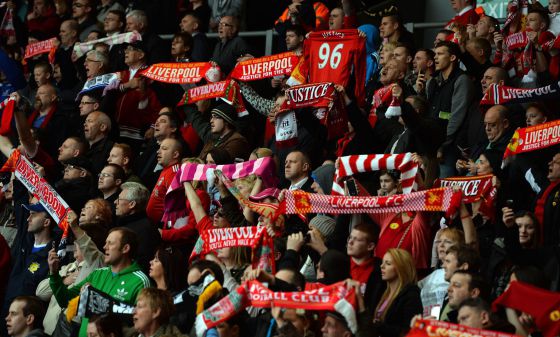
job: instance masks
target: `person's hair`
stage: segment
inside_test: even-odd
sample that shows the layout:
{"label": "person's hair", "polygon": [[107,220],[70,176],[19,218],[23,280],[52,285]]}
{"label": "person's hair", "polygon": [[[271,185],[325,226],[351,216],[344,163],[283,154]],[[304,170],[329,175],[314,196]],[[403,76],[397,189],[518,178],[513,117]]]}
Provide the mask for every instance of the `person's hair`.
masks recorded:
{"label": "person's hair", "polygon": [[456,56],[455,64],[456,63],[458,63],[461,52],[460,47],[456,43],[449,41],[441,41],[437,43],[436,48],[442,47],[446,47],[449,54],[452,55]]}
{"label": "person's hair", "polygon": [[132,166],[133,157],[134,155],[132,149],[129,144],[123,143],[114,143],[113,147],[121,149],[122,153],[123,153],[123,157],[129,158],[129,162],[128,167]]}
{"label": "person's hair", "polygon": [[289,281],[286,283],[288,283],[301,290],[302,292],[305,288],[305,282],[306,284],[305,278],[302,273],[298,270],[292,267],[285,266],[278,270],[279,271],[287,271],[291,273],[291,277]]}
{"label": "person's hair", "polygon": [[222,17],[231,17],[232,21],[232,24],[234,31],[238,32],[240,27],[240,20],[238,16],[234,15],[226,15]]}
{"label": "person's hair", "polygon": [[155,255],[162,265],[164,273],[163,277],[168,291],[173,292],[179,291],[185,289],[187,286],[187,269],[188,263],[185,257],[180,250],[174,247],[161,247],[156,251]]}
{"label": "person's hair", "polygon": [[420,115],[422,115],[427,111],[428,103],[425,97],[424,97],[420,95],[413,95],[408,97],[412,99],[411,106],[416,110],[417,110]]}
{"label": "person's hair", "polygon": [[128,244],[130,248],[128,255],[131,260],[135,258],[138,250],[139,242],[138,235],[132,230],[126,227],[115,227],[109,230],[109,234],[116,231],[120,232],[121,236],[121,248]]}
{"label": "person's hair", "polygon": [[487,39],[479,37],[475,37],[471,39],[468,42],[477,48],[483,50],[486,59],[490,59],[492,52],[492,47],[490,43]]}
{"label": "person's hair", "polygon": [[299,37],[305,36],[306,35],[306,31],[305,30],[301,25],[297,24],[293,25],[290,25],[286,30],[286,32],[293,32]]}
{"label": "person's hair", "polygon": [[61,24],[63,24],[66,22],[68,26],[67,28],[72,31],[78,32],[79,30],[79,24],[76,20],[72,19],[70,19],[65,21]]}
{"label": "person's hair", "polygon": [[168,117],[169,121],[170,127],[176,129],[175,133],[177,133],[178,132],[181,125],[181,123],[177,115],[173,112],[173,108],[169,107],[170,111],[166,111],[158,113],[158,118],[162,116],[164,116]]}
{"label": "person's hair", "polygon": [[102,69],[106,70],[109,64],[109,60],[108,55],[105,54],[97,50],[94,49],[87,52],[86,57],[93,57],[95,61],[98,61],[102,63],[103,64],[103,68]]}
{"label": "person's hair", "polygon": [[504,68],[496,66],[492,66],[487,69],[487,70],[491,69],[495,71],[496,73],[496,77],[498,82],[500,81],[504,81],[502,82],[507,85],[509,81],[509,77],[507,72]]}
{"label": "person's hair", "polygon": [[445,234],[447,236],[458,244],[462,244],[465,243],[465,238],[464,234],[462,230],[456,228],[452,228],[448,227],[448,228],[441,229],[440,232],[439,236],[441,239],[441,236]]}
{"label": "person's hair", "polygon": [[189,269],[189,271],[193,269],[196,269],[202,273],[203,271],[207,269],[211,271],[211,272],[214,276],[215,280],[222,285],[224,284],[224,277],[223,272],[220,266],[216,263],[212,261],[206,260],[196,260],[196,261],[192,263]]}
{"label": "person's hair", "polygon": [[468,298],[462,301],[458,307],[459,311],[462,307],[469,307],[474,309],[478,312],[485,312],[489,313],[490,317],[492,315],[492,311],[488,302],[487,302],[483,299],[479,297],[474,297],[476,298]]}
{"label": "person's hair", "polygon": [[458,274],[462,275],[469,276],[469,283],[468,290],[471,291],[475,289],[479,290],[479,297],[485,300],[490,300],[490,287],[480,272],[476,271],[467,270],[463,270],[459,269],[454,272],[453,275],[457,275]]}
{"label": "person's hair", "polygon": [[540,112],[549,120],[553,119],[551,115],[552,115],[550,110],[546,105],[541,102],[532,102],[527,105],[526,111],[530,108],[532,108],[537,110]]}
{"label": "person's hair", "polygon": [[395,183],[399,183],[400,179],[400,172],[397,170],[381,170],[379,173],[379,177],[380,177],[384,175],[388,175]]}
{"label": "person's hair", "polygon": [[518,281],[522,282],[544,289],[548,289],[550,285],[549,280],[546,274],[540,269],[534,266],[518,266],[513,269],[512,274],[516,277]]}
{"label": "person's hair", "polygon": [[126,182],[121,185],[121,190],[126,190],[126,198],[131,201],[135,201],[136,205],[135,210],[145,210],[150,196],[150,191],[143,185],[139,183],[135,182]]}
{"label": "person's hair", "polygon": [[303,164],[308,164],[309,168],[308,170],[309,172],[312,171],[312,163],[310,157],[306,152],[299,150],[295,150],[290,152],[291,153],[300,153],[302,157],[302,160]]}
{"label": "person's hair", "polygon": [[123,28],[122,26],[121,30],[125,28],[124,27],[126,22],[126,14],[124,11],[116,9],[115,9],[107,11],[107,14],[113,14],[117,16],[118,16],[118,18],[119,22],[123,23]]}
{"label": "person's hair", "polygon": [[389,12],[382,14],[381,18],[388,17],[389,19],[390,17],[393,22],[398,23],[398,31],[401,32],[405,29],[401,16],[397,13],[393,11],[391,12]]}
{"label": "person's hair", "polygon": [[210,154],[212,158],[217,165],[231,164],[233,161],[228,151],[223,148],[217,148],[217,147],[212,149],[207,153]]}
{"label": "person's hair", "polygon": [[254,154],[257,158],[257,159],[265,157],[272,157],[273,153],[271,149],[267,148],[257,148],[253,150],[251,154]]}
{"label": "person's hair", "polygon": [[454,254],[457,260],[458,267],[465,263],[469,264],[468,265],[468,270],[477,272],[480,268],[480,257],[478,251],[469,245],[463,243],[459,243],[448,248],[445,254]]}
{"label": "person's hair", "polygon": [[120,317],[115,314],[111,313],[107,313],[100,315],[95,315],[89,319],[89,323],[95,324],[98,331],[102,337],[107,337],[111,335],[111,334],[115,337],[123,337],[123,332],[122,321]]}
{"label": "person's hair", "polygon": [[234,182],[236,184],[240,184],[245,185],[249,187],[249,190],[251,190],[256,182],[256,175],[252,174],[245,177],[236,179]]}
{"label": "person's hair", "polygon": [[114,173],[114,175],[113,177],[115,180],[120,179],[123,184],[126,176],[126,174],[124,170],[121,166],[114,164],[108,164],[104,167],[109,167],[113,169]]}
{"label": "person's hair", "polygon": [[46,309],[44,304],[38,297],[34,296],[18,296],[11,302],[19,301],[24,303],[22,310],[23,315],[26,316],[33,315],[34,317],[32,329],[43,329],[43,323],[44,317],[46,313]]}
{"label": "person's hair", "polygon": [[442,29],[438,31],[436,35],[439,34],[446,34],[446,36],[448,36],[454,34],[454,31],[449,29]]}
{"label": "person's hair", "polygon": [[147,15],[145,11],[136,9],[129,12],[126,16],[126,18],[132,18],[143,25],[144,29],[147,29],[148,25],[148,19]]}
{"label": "person's hair", "polygon": [[408,56],[412,57],[415,56],[411,53],[413,53],[413,51],[409,44],[404,43],[400,42],[397,42],[395,49],[400,47],[405,49]]}
{"label": "person's hair", "polygon": [[96,224],[100,224],[106,226],[110,226],[112,222],[112,211],[109,202],[102,198],[97,198],[86,201],[86,204],[89,203],[94,207],[96,216],[98,216],[98,221],[97,219]]}
{"label": "person's hair", "polygon": [[[393,42],[389,41],[382,44],[382,50],[385,51],[388,49],[392,53],[397,46],[397,42]],[[386,59],[385,61],[387,61]]]}
{"label": "person's hair", "polygon": [[180,156],[176,159],[180,162],[182,157],[183,157],[184,147],[183,143],[180,139],[173,137],[168,137],[163,140],[171,140],[172,144],[173,152],[177,151],[179,155]]}
{"label": "person's hair", "polygon": [[398,280],[398,285],[394,292],[393,292],[387,287],[380,300],[376,308],[376,313],[386,301],[387,303],[381,316],[381,320],[384,320],[387,312],[394,300],[406,286],[416,283],[417,279],[415,264],[411,255],[408,251],[398,248],[389,248],[386,254],[388,254],[392,257],[393,263],[397,272]]}
{"label": "person's hair", "polygon": [[251,263],[251,251],[250,247],[238,246],[234,247],[230,248],[231,259],[235,267],[243,267]]}
{"label": "person's hair", "polygon": [[191,54],[193,46],[193,38],[191,34],[187,32],[179,32],[174,34],[173,39],[177,38],[182,40],[187,50],[185,55],[189,57]]}
{"label": "person's hair", "polygon": [[377,244],[379,237],[379,232],[377,228],[374,224],[370,223],[361,222],[352,227],[352,230],[356,230],[365,233],[368,243],[372,242],[377,245]]}
{"label": "person's hair", "polygon": [[544,31],[548,29],[550,25],[550,18],[548,14],[546,9],[541,5],[539,6],[540,5],[531,4],[529,7],[528,14],[536,13],[537,14],[541,17],[541,19],[545,24],[545,28],[542,30]]}
{"label": "person's hair", "polygon": [[172,297],[168,291],[152,287],[142,289],[138,295],[137,299],[140,300],[140,299],[145,300],[150,308],[154,311],[158,309],[160,310],[160,313],[156,320],[159,325],[160,326],[168,324],[171,317],[175,313],[175,308]]}
{"label": "person's hair", "polygon": [[503,105],[495,105],[491,108],[495,108],[498,112],[500,121],[509,120],[509,108]]}
{"label": "person's hair", "polygon": [[106,126],[105,134],[109,134],[112,128],[112,123],[110,117],[105,113],[101,111],[97,110],[91,113],[92,114],[96,114],[93,116],[97,115],[97,122],[100,124],[105,124]]}
{"label": "person's hair", "polygon": [[36,63],[33,69],[42,68],[45,72],[50,73],[52,79],[53,67],[46,61],[40,61]]}
{"label": "person's hair", "polygon": [[540,242],[541,231],[540,227],[540,223],[538,219],[534,213],[529,211],[522,210],[517,212],[516,212],[514,216],[514,221],[518,219],[518,218],[527,217],[530,219],[533,225],[534,229],[534,235],[532,239],[531,246],[531,248],[536,248],[539,246]]}
{"label": "person's hair", "polygon": [[89,143],[84,139],[80,137],[79,137],[74,136],[66,138],[72,140],[77,143],[77,147],[80,153],[80,155],[85,155],[85,154],[89,149]]}
{"label": "person's hair", "polygon": [[499,20],[493,16],[485,15],[483,17],[488,19],[489,21],[489,25],[492,27],[496,27],[494,26],[499,25]]}

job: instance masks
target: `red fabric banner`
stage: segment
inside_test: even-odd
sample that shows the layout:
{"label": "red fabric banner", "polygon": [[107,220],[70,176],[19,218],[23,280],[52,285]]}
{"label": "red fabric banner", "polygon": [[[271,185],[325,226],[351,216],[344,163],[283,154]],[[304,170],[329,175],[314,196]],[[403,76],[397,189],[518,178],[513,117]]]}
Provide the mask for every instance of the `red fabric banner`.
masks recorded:
{"label": "red fabric banner", "polygon": [[156,81],[174,84],[182,84],[197,83],[203,79],[208,71],[212,68],[212,64],[209,62],[191,62],[187,63],[162,63],[154,64],[141,71],[141,75]]}
{"label": "red fabric banner", "polygon": [[299,58],[294,52],[287,52],[283,53],[239,62],[233,70],[230,76],[235,79],[242,81],[248,81],[257,80],[290,74],[296,66],[298,64]]}
{"label": "red fabric banner", "polygon": [[227,320],[248,306],[259,308],[269,308],[273,306],[284,308],[290,308],[310,310],[335,311],[341,314],[345,319],[350,329],[353,333],[357,333],[357,322],[355,310],[356,305],[355,300],[355,294],[353,289],[348,289],[345,284],[341,282],[307,291],[297,292],[273,292],[257,281],[248,281],[239,286],[236,290],[225,297],[197,316],[195,323],[195,327],[197,336],[203,336],[204,332],[208,329],[216,326],[222,322]]}
{"label": "red fabric banner", "polygon": [[180,106],[194,103],[203,100],[216,98],[220,98],[229,104],[233,105],[236,109],[239,118],[248,114],[248,113],[244,106],[244,104],[238,83],[233,80],[227,80],[194,87],[185,92],[185,93],[176,106]]}
{"label": "red fabric banner", "polygon": [[504,159],[510,156],[520,153],[529,152],[546,148],[560,143],[560,120],[553,120],[553,121],[529,127],[517,129],[514,134],[504,153]]}
{"label": "red fabric banner", "polygon": [[418,319],[412,328],[406,336],[407,337],[447,337],[451,336],[472,337],[515,337],[515,335],[505,333],[496,331],[492,331],[472,328],[457,324],[450,323],[442,321],[434,320]]}
{"label": "red fabric banner", "polygon": [[45,208],[49,214],[63,231],[62,239],[59,245],[59,255],[65,254],[60,250],[65,249],[68,230],[67,214],[70,210],[68,205],[56,191],[39,173],[27,157],[21,154],[19,150],[14,150],[4,165],[0,170],[0,172],[15,172],[15,177],[26,187],[28,191],[34,195]]}
{"label": "red fabric banner", "polygon": [[331,108],[333,105],[337,95],[333,83],[325,82],[320,83],[316,83],[294,86],[286,90],[287,99],[282,105],[281,110],[292,110],[306,107],[323,108]]}
{"label": "red fabric banner", "polygon": [[15,104],[15,98],[9,97],[0,103],[0,109],[3,109],[2,115],[0,123],[0,135],[7,135],[11,130],[11,125]]}
{"label": "red fabric banner", "polygon": [[[55,44],[57,40],[56,38],[52,38],[47,40],[36,42],[37,43],[28,44],[25,50],[24,59],[27,59],[40,54],[47,53],[52,53],[52,51],[56,49]],[[49,56],[49,61],[51,58],[49,54]]]}
{"label": "red fabric banner", "polygon": [[462,177],[452,177],[436,180],[433,187],[446,187],[459,186],[463,192],[463,201],[468,204],[478,201],[482,198],[487,199],[493,198],[491,194],[493,188],[492,183],[493,174],[488,174],[490,175]]}
{"label": "red fabric banner", "polygon": [[547,99],[557,99],[560,95],[560,83],[554,83],[543,87],[529,89],[509,87],[497,84],[491,84],[484,95],[480,102],[480,105],[491,105],[513,103],[521,103]]}
{"label": "red fabric banner", "polygon": [[498,306],[501,306],[518,310],[526,313],[532,316],[537,327],[545,337],[554,337],[560,335],[560,293],[554,292],[536,287],[531,285],[516,281],[512,281],[506,291],[492,303],[493,310],[497,310]]}

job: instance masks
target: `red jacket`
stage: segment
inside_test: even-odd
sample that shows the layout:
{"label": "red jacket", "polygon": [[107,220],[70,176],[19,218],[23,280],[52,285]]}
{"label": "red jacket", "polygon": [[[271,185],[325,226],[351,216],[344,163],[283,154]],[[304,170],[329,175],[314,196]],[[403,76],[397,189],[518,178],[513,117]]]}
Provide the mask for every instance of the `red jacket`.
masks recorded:
{"label": "red jacket", "polygon": [[146,212],[148,217],[152,223],[157,224],[161,222],[164,212],[164,199],[172,180],[175,176],[180,167],[179,164],[174,164],[163,169],[151,194],[146,208]]}
{"label": "red jacket", "polygon": [[[188,221],[186,225],[178,229],[164,229],[162,232],[162,240],[165,242],[179,242],[190,241],[198,235],[200,231],[211,228],[213,228],[212,217],[206,216],[197,223],[194,215],[190,207],[190,204],[187,199],[186,205],[188,213]],[[210,206],[210,198],[207,192],[197,188],[196,192],[201,201],[203,207],[207,212]]]}

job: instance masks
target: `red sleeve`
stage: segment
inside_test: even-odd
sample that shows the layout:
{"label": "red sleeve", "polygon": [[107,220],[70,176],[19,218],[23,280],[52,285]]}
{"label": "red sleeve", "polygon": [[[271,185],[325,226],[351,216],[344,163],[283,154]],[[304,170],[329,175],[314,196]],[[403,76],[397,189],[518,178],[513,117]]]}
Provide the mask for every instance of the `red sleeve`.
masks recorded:
{"label": "red sleeve", "polygon": [[358,27],[358,23],[357,16],[354,14],[348,16],[344,16],[343,28],[346,29],[351,29],[356,28]]}
{"label": "red sleeve", "polygon": [[39,147],[34,157],[30,159],[40,165],[45,169],[45,173],[47,177],[47,179],[56,176],[56,163],[51,156],[40,147]]}
{"label": "red sleeve", "polygon": [[412,255],[415,261],[416,267],[418,269],[427,269],[430,265],[430,258],[432,246],[430,223],[430,214],[427,212],[418,212],[412,223]]}
{"label": "red sleeve", "polygon": [[367,54],[366,56],[365,38],[359,36],[356,41],[356,46],[354,56],[354,75],[356,80],[355,87],[355,96],[357,100],[358,106],[363,106],[365,103],[365,91],[366,69],[366,62]]}

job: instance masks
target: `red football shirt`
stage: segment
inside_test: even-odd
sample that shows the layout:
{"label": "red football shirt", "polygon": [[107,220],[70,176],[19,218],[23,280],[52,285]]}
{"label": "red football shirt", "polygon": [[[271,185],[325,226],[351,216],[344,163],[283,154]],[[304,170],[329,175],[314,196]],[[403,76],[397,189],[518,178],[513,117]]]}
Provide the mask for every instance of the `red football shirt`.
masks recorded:
{"label": "red football shirt", "polygon": [[179,169],[179,164],[175,164],[167,167],[163,169],[154,188],[152,192],[146,208],[146,212],[148,217],[154,224],[158,224],[161,222],[164,212],[164,199],[170,184]]}
{"label": "red football shirt", "polygon": [[310,33],[308,39],[305,40],[304,48],[305,68],[302,72],[308,76],[308,83],[329,82],[342,85],[346,87],[349,83],[352,75],[355,79],[355,88],[354,93],[359,103],[364,102],[366,66],[366,59],[365,38],[360,37],[357,29],[344,29],[340,30],[335,30],[315,32]]}

